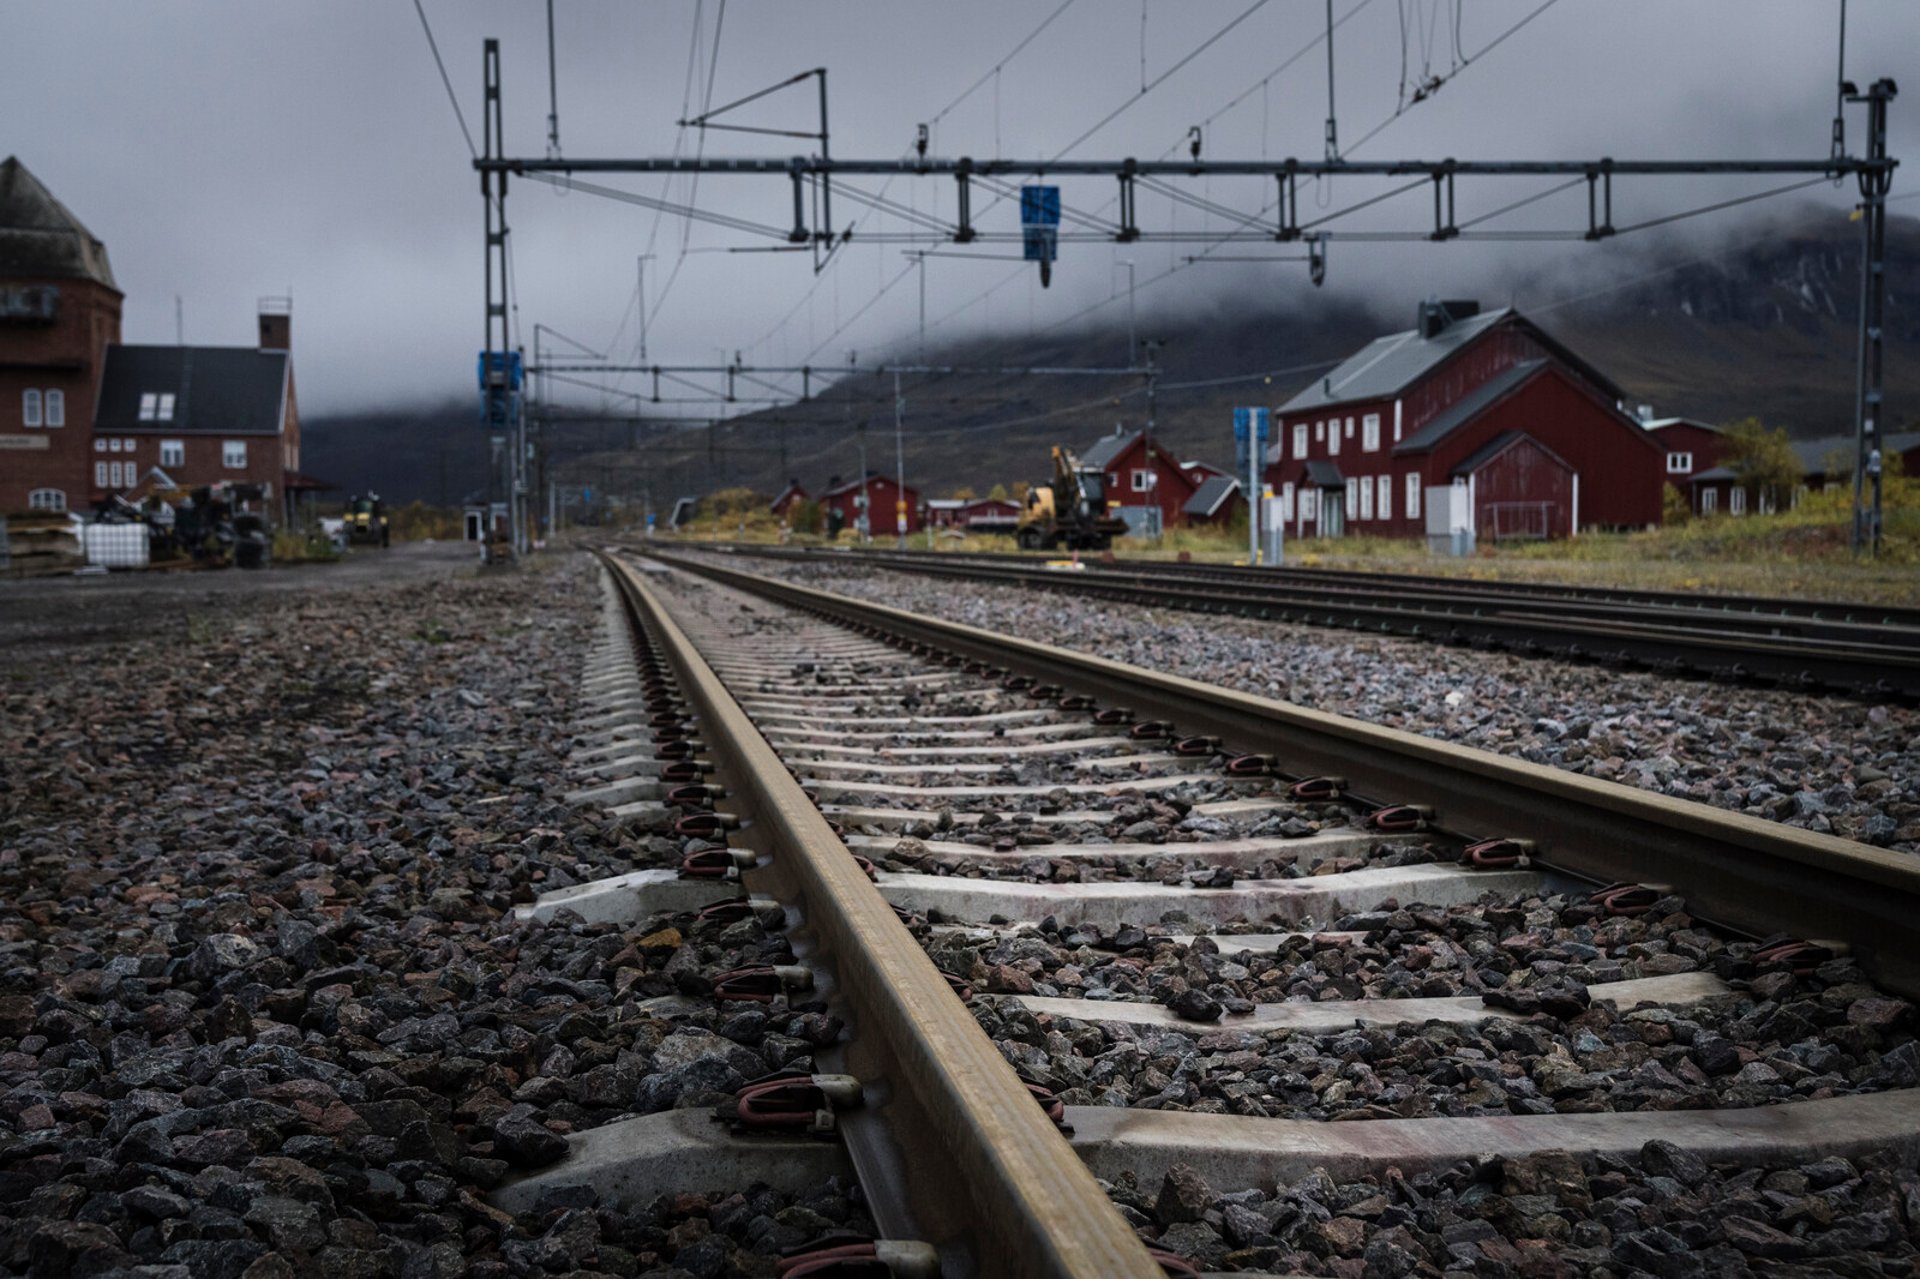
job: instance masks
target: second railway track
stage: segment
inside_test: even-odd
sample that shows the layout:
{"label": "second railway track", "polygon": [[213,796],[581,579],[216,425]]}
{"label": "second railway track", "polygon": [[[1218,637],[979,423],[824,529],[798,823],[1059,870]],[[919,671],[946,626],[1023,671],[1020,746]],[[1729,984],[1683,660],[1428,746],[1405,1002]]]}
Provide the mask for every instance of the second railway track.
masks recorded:
{"label": "second railway track", "polygon": [[741,544],[728,548],[742,556],[825,563],[848,562],[897,571],[1092,596],[1125,603],[1399,635],[1427,640],[1661,670],[1704,678],[1832,691],[1871,698],[1920,699],[1920,609],[1744,597],[1717,597],[1423,577],[1082,558],[1069,572],[1028,556],[882,551],[826,552]]}
{"label": "second railway track", "polygon": [[[781,928],[795,966],[717,975],[716,991],[777,1009],[809,980],[850,1026],[844,1043],[821,1054],[856,1082],[766,1084],[805,1107],[849,1086],[867,1101],[837,1123],[894,1261],[797,1273],[1146,1275],[1221,1270],[1242,1273],[1692,1273],[1776,1260],[1871,1274],[1909,1264],[1920,1205],[1920,1048],[1911,1030],[1920,867],[1913,859],[704,564],[649,570],[609,557],[646,651],[638,673],[597,675],[602,715],[582,758],[585,801],[711,838],[692,860],[554,892],[523,909],[533,919],[631,923],[738,894],[735,928]],[[665,1130],[655,1115],[644,1132],[610,1124],[535,1182],[646,1185]],[[744,1142],[708,1157],[742,1169],[816,1155]]]}

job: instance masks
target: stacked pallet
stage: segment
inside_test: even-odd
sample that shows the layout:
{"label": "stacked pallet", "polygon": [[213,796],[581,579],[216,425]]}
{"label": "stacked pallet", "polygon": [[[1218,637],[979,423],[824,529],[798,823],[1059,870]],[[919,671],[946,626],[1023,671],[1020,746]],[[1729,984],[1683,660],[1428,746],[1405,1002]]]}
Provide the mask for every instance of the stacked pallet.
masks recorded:
{"label": "stacked pallet", "polygon": [[32,512],[4,517],[7,574],[17,577],[33,577],[72,572],[85,566],[87,560],[73,522],[63,513]]}

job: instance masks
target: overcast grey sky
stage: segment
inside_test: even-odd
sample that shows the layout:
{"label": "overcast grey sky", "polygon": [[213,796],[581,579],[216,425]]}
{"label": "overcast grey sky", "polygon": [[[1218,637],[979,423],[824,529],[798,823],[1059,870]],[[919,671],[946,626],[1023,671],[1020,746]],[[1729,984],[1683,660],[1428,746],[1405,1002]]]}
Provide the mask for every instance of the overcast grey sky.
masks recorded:
{"label": "overcast grey sky", "polygon": [[[251,342],[255,299],[292,290],[301,399],[308,414],[429,402],[469,393],[482,329],[482,208],[465,141],[409,0],[4,1],[9,69],[0,79],[0,153],[16,153],[108,246],[126,301],[126,341],[172,342],[178,294],[190,343]],[[916,129],[998,65],[982,86],[936,119],[934,153],[1051,158],[1117,106],[1132,104],[1068,153],[1088,160],[1181,153],[1189,125],[1203,122],[1209,158],[1320,157],[1327,88],[1322,47],[1256,86],[1323,32],[1320,0],[1074,0],[1017,56],[1004,60],[1061,0],[904,3],[774,0],[557,0],[561,146],[571,156],[658,155],[701,145],[673,124],[686,102],[719,104],[816,65],[830,68],[835,156],[906,155]],[[1538,0],[1335,0],[1339,129],[1349,146],[1396,111],[1405,75],[1458,73],[1354,154],[1356,158],[1800,157],[1825,155],[1834,96],[1838,0],[1560,0],[1488,52],[1484,47],[1538,7]],[[749,361],[835,363],[916,337],[920,290],[899,244],[854,244],[817,280],[805,254],[725,253],[754,239],[585,194],[515,181],[509,201],[524,341],[538,321],[598,349],[636,356],[636,256],[648,250],[649,359],[704,363],[740,349]],[[926,310],[935,337],[1040,330],[1107,298],[1104,318],[1125,317],[1123,258],[1134,260],[1143,325],[1165,310],[1265,294],[1305,308],[1358,293],[1399,305],[1429,291],[1480,291],[1493,275],[1531,298],[1621,275],[1642,261],[1630,237],[1606,246],[1334,245],[1326,289],[1306,291],[1300,265],[1233,262],[1175,270],[1195,245],[1064,245],[1051,290],[1016,263],[937,257],[926,269]],[[508,151],[543,155],[548,105],[544,5],[538,0],[423,0],[469,125],[479,131],[481,39],[502,39]],[[1890,74],[1910,89],[1892,108],[1894,154],[1905,157],[1920,134],[1920,6],[1907,0],[1852,0],[1847,75],[1861,84]],[[676,180],[670,197],[776,225],[788,218],[790,193],[779,178]],[[1771,185],[1765,178],[1622,186],[1615,208],[1620,223]],[[791,89],[733,117],[747,123],[812,128],[812,92]],[[1585,216],[1576,190],[1510,216],[1501,227],[1569,227]],[[1766,204],[1681,225],[1695,243],[1754,233]],[[1251,212],[1272,198],[1268,180],[1193,182],[1194,193]],[[951,215],[951,179],[896,180],[888,198]],[[1429,213],[1424,192],[1368,210],[1353,227],[1417,227]],[[789,154],[808,143],[709,133],[707,154]],[[1158,196],[1140,196],[1142,226],[1222,226]],[[1545,186],[1517,181],[1462,194],[1462,219]],[[1067,203],[1094,212],[1112,200],[1111,178],[1064,183]],[[1301,199],[1335,209],[1382,188],[1345,178]],[[1805,194],[1844,215],[1853,191],[1822,185]],[[1142,95],[1149,84],[1237,17],[1232,31]],[[1013,230],[1018,211],[1002,204],[982,222]],[[657,196],[661,178],[609,181]],[[843,225],[862,211],[843,198],[835,217]],[[903,229],[876,216],[862,230]]]}

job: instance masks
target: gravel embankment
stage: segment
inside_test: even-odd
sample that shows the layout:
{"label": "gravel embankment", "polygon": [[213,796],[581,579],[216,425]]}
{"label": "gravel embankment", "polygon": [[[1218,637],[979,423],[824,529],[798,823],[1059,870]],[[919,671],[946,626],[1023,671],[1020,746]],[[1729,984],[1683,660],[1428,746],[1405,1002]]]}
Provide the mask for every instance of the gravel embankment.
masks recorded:
{"label": "gravel embankment", "polygon": [[1312,628],[1115,607],[1100,601],[849,566],[750,560],[740,567],[1037,641],[1048,642],[1269,697],[1906,852],[1920,852],[1920,711],[1534,658]]}
{"label": "gravel embankment", "polygon": [[707,998],[714,972],[789,957],[787,943],[749,923],[724,928],[664,915],[629,927],[514,924],[509,910],[546,890],[681,858],[689,842],[560,803],[576,679],[597,595],[585,556],[481,578],[454,561],[426,569],[396,548],[396,570],[290,591],[286,579],[154,582],[151,595],[119,582],[105,625],[96,611],[63,648],[59,612],[78,592],[0,594],[18,643],[0,649],[0,713],[10,748],[0,756],[0,1272],[36,1276],[137,1274],[167,1279],[603,1273],[720,1276],[771,1274],[771,1255],[835,1226],[866,1223],[858,1189],[826,1184],[795,1201],[750,1187],[706,1187],[623,1212],[570,1192],[515,1218],[484,1202],[503,1177],[559,1159],[566,1134],[638,1112],[708,1103],[774,1065],[801,1064],[839,1028],[818,1004],[740,1011]]}

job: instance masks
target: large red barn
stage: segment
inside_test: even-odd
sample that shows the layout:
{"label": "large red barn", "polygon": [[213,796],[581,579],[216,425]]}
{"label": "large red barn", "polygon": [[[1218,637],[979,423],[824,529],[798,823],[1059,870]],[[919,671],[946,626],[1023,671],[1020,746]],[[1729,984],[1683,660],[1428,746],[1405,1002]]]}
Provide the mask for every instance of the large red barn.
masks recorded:
{"label": "large red barn", "polygon": [[1621,408],[1622,391],[1600,372],[1511,308],[1481,314],[1476,303],[1430,301],[1421,305],[1416,328],[1377,339],[1275,412],[1278,427],[1264,477],[1280,498],[1290,535],[1417,537],[1425,532],[1426,490],[1440,485],[1464,488],[1480,538],[1568,535],[1590,527],[1642,527],[1660,522],[1667,451]]}

